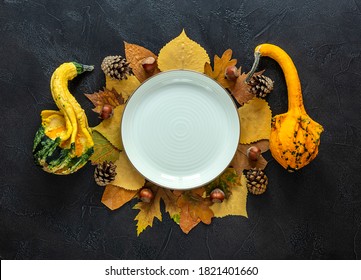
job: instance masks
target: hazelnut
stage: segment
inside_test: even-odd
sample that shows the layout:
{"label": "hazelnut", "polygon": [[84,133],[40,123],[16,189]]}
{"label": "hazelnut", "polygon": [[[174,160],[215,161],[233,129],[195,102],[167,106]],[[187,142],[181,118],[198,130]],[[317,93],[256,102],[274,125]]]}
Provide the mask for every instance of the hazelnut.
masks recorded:
{"label": "hazelnut", "polygon": [[108,118],[112,117],[113,113],[113,107],[111,105],[107,104],[105,104],[105,106],[104,104],[100,113],[99,118],[104,119],[108,119]]}
{"label": "hazelnut", "polygon": [[153,57],[146,57],[148,58],[144,58],[141,63],[145,72],[149,73],[153,73],[155,69],[156,65],[156,59]]}
{"label": "hazelnut", "polygon": [[225,195],[223,191],[221,189],[217,188],[213,190],[210,195],[211,201],[214,203],[219,203],[223,202],[224,198],[225,200]]}
{"label": "hazelnut", "polygon": [[251,147],[247,149],[247,155],[248,159],[253,161],[257,161],[261,155],[261,149],[259,147],[255,146],[251,146]]}
{"label": "hazelnut", "polygon": [[235,81],[238,78],[239,74],[238,70],[236,66],[230,66],[226,68],[225,73],[225,77],[229,80]]}
{"label": "hazelnut", "polygon": [[142,201],[146,203],[148,203],[153,199],[154,195],[151,189],[147,188],[142,188],[139,193],[139,196]]}

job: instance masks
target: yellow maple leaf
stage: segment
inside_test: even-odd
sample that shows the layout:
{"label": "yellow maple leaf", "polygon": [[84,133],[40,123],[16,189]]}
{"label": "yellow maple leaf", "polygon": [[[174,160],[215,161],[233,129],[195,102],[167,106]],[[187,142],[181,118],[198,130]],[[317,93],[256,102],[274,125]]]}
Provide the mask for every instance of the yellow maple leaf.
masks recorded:
{"label": "yellow maple leaf", "polygon": [[140,82],[143,82],[151,76],[155,74],[160,72],[159,67],[158,69],[157,65],[152,73],[147,73],[144,69],[142,65],[143,58],[144,59],[150,57],[152,57],[157,60],[157,56],[154,53],[147,49],[141,46],[124,42],[125,48],[125,53],[127,61],[129,62],[134,74]]}
{"label": "yellow maple leaf", "polygon": [[[225,200],[221,203],[214,203],[210,208],[213,212],[215,217],[221,218],[230,215],[236,215],[241,216],[248,217],[246,207],[247,198],[247,194],[246,179],[244,175],[240,177],[237,176],[235,183],[228,184],[231,194],[228,199]],[[235,169],[231,169],[235,173]]]}
{"label": "yellow maple leaf", "polygon": [[158,188],[158,191],[157,188],[152,188],[154,194],[156,192],[154,199],[150,202],[149,203],[143,202],[139,202],[132,208],[140,210],[134,220],[137,220],[137,234],[139,237],[139,234],[145,230],[148,226],[152,227],[154,218],[156,218],[160,221],[162,221],[162,215],[160,209],[160,199],[161,195]]}
{"label": "yellow maple leaf", "polygon": [[127,190],[123,188],[109,184],[105,188],[101,201],[104,205],[108,207],[109,209],[114,210],[119,208],[129,201],[135,197],[138,191],[136,189],[135,191],[131,190]]}
{"label": "yellow maple leaf", "polygon": [[116,172],[117,174],[112,184],[125,189],[130,190],[137,190],[141,188],[145,183],[145,179],[134,167],[129,160],[125,153],[126,152],[121,152],[120,151],[118,160],[114,163],[116,166]]}
{"label": "yellow maple leaf", "polygon": [[124,104],[117,106],[114,110],[113,116],[111,118],[104,120],[98,125],[96,127],[92,128],[93,131],[97,131],[98,132],[102,135],[114,146],[119,150],[123,150],[123,146],[121,138],[121,132],[120,125],[123,113],[125,106]]}
{"label": "yellow maple leaf", "polygon": [[234,86],[234,81],[228,80],[225,77],[225,72],[227,68],[227,67],[234,66],[238,63],[236,59],[231,59],[232,55],[232,49],[228,49],[223,53],[221,58],[217,55],[214,56],[214,67],[213,71],[209,63],[207,62],[204,67],[204,73],[210,77],[216,80],[225,88],[230,88],[233,84]]}
{"label": "yellow maple leaf", "polygon": [[129,97],[140,85],[141,84],[139,80],[133,75],[129,76],[128,75],[126,79],[119,80],[115,79],[110,78],[112,77],[106,76],[106,88],[109,90],[115,89],[119,94],[121,94],[124,99],[125,102]]}
{"label": "yellow maple leaf", "polygon": [[268,104],[265,100],[258,98],[254,98],[246,104],[238,109],[241,130],[240,137],[240,144],[248,144],[263,139],[270,139],[272,113]]}
{"label": "yellow maple leaf", "polygon": [[189,38],[183,29],[181,34],[177,37],[172,40],[163,47],[160,51],[158,57],[158,66],[161,71],[165,71],[177,69],[183,69],[192,70],[203,73],[204,71],[204,66],[206,62],[211,63],[208,55],[204,48],[194,41]]}
{"label": "yellow maple leaf", "polygon": [[170,217],[175,221],[179,223],[180,211],[180,209],[177,204],[178,196],[175,195],[171,190],[163,188],[159,188],[158,192],[160,193],[161,197],[164,202],[165,206],[165,211],[169,213]]}

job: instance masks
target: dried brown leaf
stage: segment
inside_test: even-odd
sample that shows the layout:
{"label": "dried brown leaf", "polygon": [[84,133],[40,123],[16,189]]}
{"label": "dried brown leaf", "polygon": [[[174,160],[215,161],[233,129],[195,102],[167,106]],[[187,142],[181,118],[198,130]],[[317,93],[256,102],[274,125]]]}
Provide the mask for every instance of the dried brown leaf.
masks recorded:
{"label": "dried brown leaf", "polygon": [[119,208],[129,201],[133,199],[136,195],[137,191],[128,190],[110,184],[105,187],[101,202],[110,209],[114,210]]}
{"label": "dried brown leaf", "polygon": [[143,68],[142,63],[143,59],[147,58],[148,57],[153,57],[157,61],[157,57],[154,53],[147,49],[141,46],[124,42],[125,48],[125,53],[127,61],[129,62],[134,74],[141,83],[153,75],[160,72],[160,71],[157,65],[152,73],[147,73]]}
{"label": "dried brown leaf", "polygon": [[180,226],[183,232],[188,233],[193,228],[201,221],[206,224],[210,224],[211,220],[214,215],[213,211],[209,208],[212,204],[209,198],[203,198],[200,194],[204,192],[204,188],[200,188],[195,191],[187,191],[182,194],[178,199],[177,204],[181,210],[180,215]]}
{"label": "dried brown leaf", "polygon": [[103,88],[105,89],[99,91],[92,94],[85,94],[86,97],[92,102],[95,107],[95,108],[91,109],[98,114],[101,112],[103,105],[108,104],[112,106],[114,108],[118,106],[119,105],[124,104],[124,100],[121,94],[117,93],[114,89],[110,90],[106,88]]}
{"label": "dried brown leaf", "polygon": [[261,140],[261,141],[250,144],[239,144],[235,155],[231,163],[231,164],[236,171],[238,175],[242,175],[243,171],[243,170],[247,170],[255,167],[263,170],[267,166],[267,162],[262,155],[260,157],[257,161],[253,161],[248,159],[247,155],[247,151],[249,147],[254,146],[256,146],[260,148],[262,152],[264,152],[269,149],[266,147],[270,145],[265,142],[270,142],[267,140]]}

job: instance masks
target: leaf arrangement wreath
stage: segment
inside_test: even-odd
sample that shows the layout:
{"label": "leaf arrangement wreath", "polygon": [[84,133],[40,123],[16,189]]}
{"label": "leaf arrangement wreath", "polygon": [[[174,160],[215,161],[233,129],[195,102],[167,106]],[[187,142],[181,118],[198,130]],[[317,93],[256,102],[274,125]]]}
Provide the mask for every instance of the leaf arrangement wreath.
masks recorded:
{"label": "leaf arrangement wreath", "polygon": [[[94,67],[75,63],[64,63],[54,73],[51,80],[51,91],[59,111],[44,110],[41,114],[42,124],[35,136],[33,152],[36,163],[48,172],[63,175],[75,172],[89,160],[96,166],[94,176],[97,184],[105,187],[101,202],[110,209],[115,210],[134,199],[138,200],[133,209],[140,210],[135,218],[137,222],[137,235],[152,226],[155,218],[162,221],[161,200],[165,203],[165,210],[180,227],[184,233],[189,233],[198,223],[210,224],[214,217],[220,218],[230,215],[247,216],[246,205],[247,193],[262,194],[266,189],[268,180],[264,170],[268,163],[261,154],[270,149],[273,156],[286,170],[292,171],[302,168],[315,158],[317,154],[322,127],[308,116],[303,106],[300,82],[296,69],[290,57],[279,47],[267,44],[259,45],[255,51],[255,62],[250,73],[244,73],[232,56],[232,49],[227,49],[220,57],[215,55],[212,66],[208,55],[204,48],[189,38],[184,31],[180,35],[169,42],[161,49],[158,56],[142,46],[125,43],[125,58],[118,56],[107,56],[101,66],[106,76],[106,84],[103,90],[85,96],[95,105],[93,110],[102,120],[96,127],[89,128],[85,113],[67,88],[68,81],[85,71],[91,71]],[[141,83],[155,74],[174,69],[185,69],[204,73],[215,80],[232,94],[239,106],[238,110],[241,132],[237,151],[229,167],[210,184],[196,189],[184,191],[165,189],[148,182],[131,164],[124,151],[120,135],[120,125],[125,105],[129,97]],[[273,81],[261,72],[255,72],[260,56],[269,56],[277,61],[284,71],[289,95],[289,112],[273,117],[269,106],[265,98],[273,89]]]}

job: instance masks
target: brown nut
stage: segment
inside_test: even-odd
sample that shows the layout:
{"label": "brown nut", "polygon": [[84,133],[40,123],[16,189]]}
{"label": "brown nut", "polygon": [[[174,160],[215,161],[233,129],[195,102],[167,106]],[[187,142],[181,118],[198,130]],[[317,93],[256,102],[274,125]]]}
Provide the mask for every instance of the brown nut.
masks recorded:
{"label": "brown nut", "polygon": [[143,202],[148,203],[153,199],[154,195],[151,189],[147,188],[144,188],[140,190],[139,195],[140,198]]}
{"label": "brown nut", "polygon": [[248,159],[253,161],[257,161],[261,155],[261,149],[259,147],[255,146],[251,146],[251,147],[247,149],[247,155]]}
{"label": "brown nut", "polygon": [[145,72],[150,73],[154,72],[156,65],[156,59],[153,57],[146,57],[148,58],[144,58],[141,63]]}
{"label": "brown nut", "polygon": [[111,117],[112,117],[113,113],[113,107],[111,105],[107,104],[105,104],[102,108],[102,109],[100,113],[99,118],[103,119],[107,119]]}
{"label": "brown nut", "polygon": [[235,81],[238,78],[239,74],[238,70],[236,66],[230,66],[226,68],[225,73],[225,77],[229,80]]}
{"label": "brown nut", "polygon": [[219,203],[223,202],[224,198],[225,200],[225,195],[223,191],[221,189],[217,188],[213,190],[210,194],[211,201],[214,203]]}

